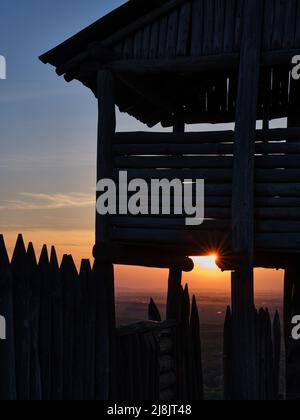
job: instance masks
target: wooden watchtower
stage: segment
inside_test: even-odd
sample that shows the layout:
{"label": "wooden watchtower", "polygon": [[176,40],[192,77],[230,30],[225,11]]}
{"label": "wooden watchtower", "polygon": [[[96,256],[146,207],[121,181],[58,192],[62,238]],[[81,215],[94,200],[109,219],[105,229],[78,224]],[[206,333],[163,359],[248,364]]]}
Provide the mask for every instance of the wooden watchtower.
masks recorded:
{"label": "wooden watchtower", "polygon": [[[289,269],[294,278],[300,246],[300,104],[300,83],[291,78],[291,59],[300,52],[300,0],[132,0],[41,57],[42,61],[56,67],[57,74],[65,77],[66,81],[79,80],[96,94],[99,106],[98,156],[97,160],[98,178],[117,178],[119,170],[127,170],[130,177],[147,179],[205,179],[205,222],[201,226],[188,228],[181,217],[131,217],[125,216],[97,217],[96,242],[94,254],[103,284],[107,320],[103,320],[103,337],[107,339],[107,347],[103,353],[104,375],[109,375],[107,367],[113,363],[114,295],[113,263],[170,268],[168,318],[176,318],[176,296],[183,271],[189,271],[194,267],[189,257],[218,250],[221,269],[232,271],[232,296],[234,333],[234,352],[239,373],[236,379],[241,399],[254,399],[256,386],[255,364],[253,268],[260,267]],[[115,105],[151,128],[159,124],[173,128],[173,132],[150,132],[116,133]],[[185,132],[186,124],[235,123],[235,129],[205,132]],[[270,129],[270,120],[288,117],[288,128]],[[289,302],[290,278],[287,274],[286,302]],[[257,121],[263,121],[262,129],[257,129]]]}

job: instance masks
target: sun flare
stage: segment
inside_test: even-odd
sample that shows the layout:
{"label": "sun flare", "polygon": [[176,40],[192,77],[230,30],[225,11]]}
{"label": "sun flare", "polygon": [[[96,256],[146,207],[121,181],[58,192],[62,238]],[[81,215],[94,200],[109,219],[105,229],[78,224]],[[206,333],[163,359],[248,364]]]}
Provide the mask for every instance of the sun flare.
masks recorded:
{"label": "sun flare", "polygon": [[193,257],[193,260],[196,266],[203,269],[210,270],[217,270],[218,268],[217,264],[216,263],[218,259],[218,257],[216,254],[212,254],[207,256],[201,257]]}

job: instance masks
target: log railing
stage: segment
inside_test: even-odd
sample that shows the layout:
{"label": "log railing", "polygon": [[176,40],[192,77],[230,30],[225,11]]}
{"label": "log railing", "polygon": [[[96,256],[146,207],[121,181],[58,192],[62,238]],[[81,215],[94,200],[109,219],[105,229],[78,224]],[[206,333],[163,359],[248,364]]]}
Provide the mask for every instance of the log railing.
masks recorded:
{"label": "log railing", "polygon": [[[117,180],[119,171],[127,171],[129,179],[136,178],[143,178],[150,184],[151,179],[205,179],[205,221],[202,226],[190,228],[186,227],[183,217],[173,214],[168,217],[163,216],[145,217],[116,216],[111,219],[113,240],[119,241],[173,243],[191,244],[191,252],[197,252],[202,248],[201,243],[207,241],[208,237],[204,232],[214,233],[218,245],[230,240],[231,230],[231,211],[232,189],[235,181],[232,177],[234,138],[234,131],[219,131],[221,132],[179,133],[116,133],[114,137],[113,151],[114,159],[114,176]],[[299,215],[300,195],[300,128],[261,130],[256,131],[255,164],[255,247],[260,250],[296,250],[300,244],[300,219]],[[199,249],[194,249],[196,242]]]}

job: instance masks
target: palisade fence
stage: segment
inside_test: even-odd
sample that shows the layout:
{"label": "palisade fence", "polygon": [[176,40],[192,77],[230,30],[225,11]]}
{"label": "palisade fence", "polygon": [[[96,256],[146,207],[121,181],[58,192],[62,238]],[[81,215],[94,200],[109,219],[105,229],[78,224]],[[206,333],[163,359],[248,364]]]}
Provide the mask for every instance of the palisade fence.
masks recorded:
{"label": "palisade fence", "polygon": [[[269,401],[280,399],[280,389],[281,335],[282,337],[280,317],[278,312],[276,312],[273,323],[268,309],[261,309],[258,312],[255,308],[254,313],[256,328],[255,340],[256,344],[257,383],[256,390],[258,400]],[[235,387],[236,379],[239,374],[236,369],[233,340],[237,338],[233,336],[233,320],[230,306],[228,307],[226,314],[224,330],[224,396],[225,400],[235,400],[236,391]]]}
{"label": "palisade fence", "polygon": [[[2,235],[0,235],[0,314],[5,317],[7,325],[7,336],[5,341],[0,341],[0,400],[100,400],[102,393],[101,374],[101,337],[98,333],[101,323],[101,279],[97,279],[88,260],[82,260],[79,274],[71,256],[65,255],[60,266],[53,246],[50,255],[44,245],[38,262],[32,243],[26,249],[22,236],[19,236],[10,262]],[[178,304],[178,320],[163,321],[155,303],[151,298],[149,309],[149,321],[117,329],[116,387],[118,400],[204,400],[199,311],[195,297],[191,300],[187,285],[181,292]],[[259,369],[258,387],[260,399],[278,399],[278,388],[281,331],[279,317],[277,313],[272,330],[269,312],[261,310],[257,315],[257,357]],[[225,399],[234,399],[235,362],[232,352],[232,318],[228,308],[225,324],[224,345],[224,371]]]}

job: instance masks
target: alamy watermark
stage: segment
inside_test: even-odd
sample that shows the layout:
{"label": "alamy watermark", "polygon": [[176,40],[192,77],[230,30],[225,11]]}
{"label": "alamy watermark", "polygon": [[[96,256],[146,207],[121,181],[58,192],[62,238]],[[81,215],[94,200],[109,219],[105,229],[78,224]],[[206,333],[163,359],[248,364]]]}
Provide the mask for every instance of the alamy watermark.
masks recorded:
{"label": "alamy watermark", "polygon": [[292,336],[293,340],[298,341],[300,340],[300,316],[298,315],[297,315],[293,317],[292,321],[292,325],[294,326],[292,330]]}
{"label": "alamy watermark", "polygon": [[7,71],[6,61],[5,57],[2,55],[0,55],[0,80],[6,80],[6,69]]}
{"label": "alamy watermark", "polygon": [[6,340],[6,321],[5,317],[1,316],[0,317],[0,340]]}
{"label": "alamy watermark", "polygon": [[198,180],[187,179],[183,180],[177,179],[170,180],[166,179],[152,179],[150,183],[143,179],[137,178],[129,181],[127,171],[120,171],[118,181],[110,179],[103,179],[98,182],[97,189],[99,196],[97,200],[97,212],[101,215],[124,215],[139,216],[178,215],[185,216],[185,224],[188,226],[200,226],[204,221],[204,179]]}

